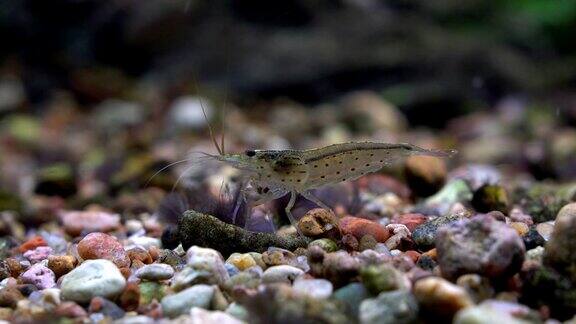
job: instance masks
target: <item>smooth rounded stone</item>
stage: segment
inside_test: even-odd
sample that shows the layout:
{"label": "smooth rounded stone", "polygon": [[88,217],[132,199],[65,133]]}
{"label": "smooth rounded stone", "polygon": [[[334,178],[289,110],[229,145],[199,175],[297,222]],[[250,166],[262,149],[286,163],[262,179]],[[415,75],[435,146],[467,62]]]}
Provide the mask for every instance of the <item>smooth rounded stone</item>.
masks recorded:
{"label": "smooth rounded stone", "polygon": [[250,315],[245,307],[235,302],[232,302],[228,307],[225,312],[230,315],[237,319],[242,321],[249,322],[250,316]]}
{"label": "smooth rounded stone", "polygon": [[437,316],[438,319],[449,320],[460,310],[474,305],[474,303],[464,288],[457,286],[444,279],[437,277],[428,277],[418,280],[414,285],[413,292],[423,311],[433,317]]}
{"label": "smooth rounded stone", "polygon": [[438,229],[442,226],[463,219],[459,214],[450,214],[445,216],[441,216],[428,221],[425,223],[416,227],[412,232],[412,238],[419,248],[423,250],[429,250],[435,246],[436,237]]}
{"label": "smooth rounded stone", "polygon": [[373,295],[377,295],[382,292],[396,290],[408,290],[410,287],[410,282],[404,275],[389,264],[381,264],[367,267],[361,269],[360,274],[363,284]]}
{"label": "smooth rounded stone", "polygon": [[570,203],[562,208],[559,212],[555,221],[554,230],[550,238],[545,247],[544,259],[544,263],[552,267],[561,273],[567,275],[573,283],[576,283],[576,223],[576,203]]}
{"label": "smooth rounded stone", "polygon": [[406,181],[413,193],[418,197],[427,197],[437,192],[442,187],[445,182],[447,174],[446,166],[444,161],[435,157],[419,156],[412,156],[406,159],[404,170]]}
{"label": "smooth rounded stone", "polygon": [[436,244],[439,265],[443,276],[454,279],[463,274],[470,273],[476,273],[492,279],[509,277],[519,271],[525,256],[525,250],[524,243],[515,230],[489,216],[479,215],[469,219],[465,219],[440,228],[437,235]]}
{"label": "smooth rounded stone", "polygon": [[139,278],[145,280],[155,281],[171,279],[174,274],[174,270],[171,265],[164,264],[160,264],[156,263],[142,266],[141,268],[136,271],[135,275]]}
{"label": "smooth rounded stone", "polygon": [[84,232],[109,232],[116,229],[120,226],[120,215],[101,211],[64,211],[59,215],[64,227],[64,230],[69,234],[73,236],[77,236]]}
{"label": "smooth rounded stone", "polygon": [[47,259],[50,254],[53,253],[53,249],[51,247],[47,246],[39,246],[32,250],[27,251],[22,255],[26,258],[32,263],[36,263],[41,261]]}
{"label": "smooth rounded stone", "polygon": [[193,269],[210,272],[214,278],[216,284],[221,284],[228,280],[229,276],[225,266],[223,257],[219,252],[213,249],[195,246],[191,246],[186,253],[187,265]]}
{"label": "smooth rounded stone", "polygon": [[150,324],[159,323],[155,319],[145,315],[128,315],[120,319],[115,320],[113,323],[116,324]]}
{"label": "smooth rounded stone", "polygon": [[359,309],[362,301],[370,297],[372,297],[363,284],[355,282],[353,282],[336,290],[333,294],[332,297],[346,306],[348,312],[355,318],[357,318],[359,314]]}
{"label": "smooth rounded stone", "polygon": [[389,292],[383,292],[379,294],[377,298],[364,299],[360,305],[359,313],[360,323],[365,324],[377,323],[384,324],[408,324],[416,322],[418,318],[418,313],[419,309],[418,304],[414,296],[408,291],[393,291]]}
{"label": "smooth rounded stone", "polygon": [[76,260],[74,256],[68,255],[64,255],[60,256],[48,256],[48,266],[55,274],[57,278],[58,278],[74,269],[74,267]]}
{"label": "smooth rounded stone", "polygon": [[326,252],[334,252],[338,250],[338,246],[336,242],[330,239],[326,238],[321,238],[323,239],[318,239],[313,241],[309,244],[309,248],[311,246],[317,246],[321,248]]}
{"label": "smooth rounded stone", "polygon": [[548,241],[551,237],[552,233],[554,230],[554,221],[550,221],[546,222],[540,223],[536,225],[536,231],[543,237],[545,241]]}
{"label": "smooth rounded stone", "polygon": [[122,244],[113,236],[103,233],[95,232],[87,235],[79,242],[77,248],[79,256],[84,260],[103,259],[111,261],[120,268],[129,267],[130,265],[130,261]]}
{"label": "smooth rounded stone", "polygon": [[228,263],[225,263],[225,266],[230,277],[232,277],[239,273],[240,273],[240,271],[237,267],[232,264]]}
{"label": "smooth rounded stone", "polygon": [[41,263],[37,263],[32,266],[20,276],[23,283],[33,284],[35,286],[39,289],[44,289],[51,288],[55,286],[55,276],[54,272],[47,267]]}
{"label": "smooth rounded stone", "polygon": [[454,324],[489,324],[496,323],[519,324],[540,323],[541,321],[540,317],[537,313],[526,306],[510,302],[495,300],[487,300],[479,305],[461,310],[456,315],[454,319]]}
{"label": "smooth rounded stone", "polygon": [[192,307],[209,308],[215,290],[213,286],[200,284],[188,288],[176,294],[165,296],[161,302],[163,314],[168,317],[173,318],[183,314],[189,313]]}
{"label": "smooth rounded stone", "polygon": [[246,323],[222,311],[211,311],[207,310],[197,307],[193,307],[190,312],[190,317],[191,323],[217,324],[239,324]]}
{"label": "smooth rounded stone", "polygon": [[269,247],[268,250],[262,253],[262,261],[268,266],[272,266],[289,264],[293,264],[296,257],[296,255],[290,251],[284,249],[273,247]]}
{"label": "smooth rounded stone", "polygon": [[65,301],[58,305],[55,310],[54,313],[56,316],[70,318],[79,318],[86,317],[87,313],[83,307],[74,302],[70,301]]}
{"label": "smooth rounded stone", "polygon": [[331,282],[327,280],[323,279],[303,279],[299,278],[294,281],[293,286],[294,291],[315,298],[329,298],[333,291],[333,286]]}
{"label": "smooth rounded stone", "polygon": [[367,219],[349,216],[347,216],[340,219],[339,225],[343,235],[349,234],[353,235],[356,239],[360,240],[363,236],[367,235],[371,235],[378,242],[385,242],[390,236],[389,231],[383,226],[376,222]]}
{"label": "smooth rounded stone", "polygon": [[489,280],[476,274],[468,274],[461,276],[457,279],[456,284],[461,287],[465,289],[473,300],[477,303],[490,298],[494,295],[495,292]]}
{"label": "smooth rounded stone", "polygon": [[392,219],[391,223],[396,224],[401,224],[406,226],[409,230],[411,233],[418,226],[424,223],[428,220],[428,217],[424,215],[416,213],[412,213],[408,214],[404,214],[399,216]]}
{"label": "smooth rounded stone", "polygon": [[257,264],[253,257],[248,253],[241,254],[239,253],[232,253],[226,261],[226,263],[229,263],[236,267],[238,270],[242,271],[254,266],[258,265]]}
{"label": "smooth rounded stone", "polygon": [[62,299],[75,301],[81,303],[87,303],[94,297],[100,296],[107,298],[112,298],[120,294],[124,289],[126,284],[126,280],[117,267],[111,261],[101,259],[97,260],[89,260],[84,262],[63,277],[61,284]]}
{"label": "smooth rounded stone", "polygon": [[300,232],[307,237],[316,238],[330,238],[337,239],[341,237],[338,221],[336,217],[332,211],[321,208],[315,208],[308,211],[304,216],[300,218],[297,225]]}
{"label": "smooth rounded stone", "polygon": [[262,283],[268,283],[283,282],[291,284],[296,278],[304,274],[304,271],[296,267],[287,265],[280,265],[276,266],[272,266],[265,270],[262,276]]}

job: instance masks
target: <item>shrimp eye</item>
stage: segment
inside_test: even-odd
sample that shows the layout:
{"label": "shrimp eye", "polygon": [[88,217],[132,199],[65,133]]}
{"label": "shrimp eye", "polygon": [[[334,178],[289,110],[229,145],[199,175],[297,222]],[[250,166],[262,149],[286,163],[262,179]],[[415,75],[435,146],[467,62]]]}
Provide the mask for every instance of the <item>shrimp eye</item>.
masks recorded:
{"label": "shrimp eye", "polygon": [[256,152],[253,150],[246,150],[245,153],[248,157],[252,157],[256,155]]}

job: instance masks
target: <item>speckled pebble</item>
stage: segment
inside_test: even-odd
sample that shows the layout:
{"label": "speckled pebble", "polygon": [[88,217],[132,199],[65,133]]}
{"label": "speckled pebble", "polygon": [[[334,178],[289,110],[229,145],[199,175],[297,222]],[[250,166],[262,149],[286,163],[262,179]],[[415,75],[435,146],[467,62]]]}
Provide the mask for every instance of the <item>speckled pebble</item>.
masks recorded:
{"label": "speckled pebble", "polygon": [[41,263],[37,263],[32,266],[20,276],[23,283],[27,283],[32,284],[39,289],[44,289],[51,288],[55,286],[55,276],[54,272],[47,267]]}
{"label": "speckled pebble", "polygon": [[303,275],[304,271],[298,268],[292,266],[286,265],[279,265],[270,267],[264,271],[262,278],[262,282],[266,283],[283,282],[291,284],[297,277]]}
{"label": "speckled pebble", "polygon": [[111,261],[120,268],[126,267],[130,266],[130,261],[122,244],[114,237],[104,233],[91,233],[84,237],[78,244],[78,253],[84,260],[103,259]]}

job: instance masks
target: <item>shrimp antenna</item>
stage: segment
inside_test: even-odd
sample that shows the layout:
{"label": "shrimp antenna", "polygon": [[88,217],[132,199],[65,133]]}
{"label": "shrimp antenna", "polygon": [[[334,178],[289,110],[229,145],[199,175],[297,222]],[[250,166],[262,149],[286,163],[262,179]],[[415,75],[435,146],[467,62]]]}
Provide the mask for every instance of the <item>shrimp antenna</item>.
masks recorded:
{"label": "shrimp antenna", "polygon": [[[211,124],[208,119],[202,98],[199,95],[199,99],[203,115],[206,122],[208,126],[211,139],[220,155],[223,155],[224,153],[222,149],[219,145],[214,135],[213,129]],[[195,75],[193,77],[196,90],[197,93],[199,93],[199,88],[198,81]]]}

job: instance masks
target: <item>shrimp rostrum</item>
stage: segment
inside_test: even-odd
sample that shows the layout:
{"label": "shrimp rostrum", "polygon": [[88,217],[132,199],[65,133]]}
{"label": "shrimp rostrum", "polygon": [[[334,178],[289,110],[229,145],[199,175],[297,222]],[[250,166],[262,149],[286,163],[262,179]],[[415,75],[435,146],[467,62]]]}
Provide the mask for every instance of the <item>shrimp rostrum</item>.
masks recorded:
{"label": "shrimp rostrum", "polygon": [[[219,154],[212,157],[242,171],[246,180],[241,183],[241,199],[246,200],[248,196],[246,190],[248,182],[255,189],[258,195],[256,200],[247,201],[249,208],[281,197],[290,193],[290,199],[285,209],[286,214],[292,224],[298,228],[291,212],[298,194],[311,201],[322,208],[331,209],[312,194],[311,190],[323,186],[356,179],[366,174],[375,172],[394,161],[405,157],[417,155],[440,157],[448,157],[454,154],[454,150],[443,151],[439,150],[429,150],[410,144],[395,144],[371,142],[348,142],[350,143],[334,144],[321,148],[305,150],[248,150],[240,154],[227,154],[218,148]],[[238,210],[238,202],[234,212],[234,218]]]}

